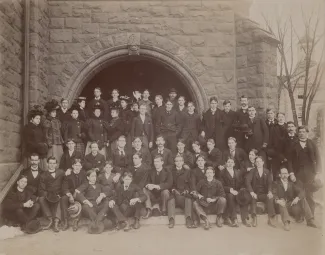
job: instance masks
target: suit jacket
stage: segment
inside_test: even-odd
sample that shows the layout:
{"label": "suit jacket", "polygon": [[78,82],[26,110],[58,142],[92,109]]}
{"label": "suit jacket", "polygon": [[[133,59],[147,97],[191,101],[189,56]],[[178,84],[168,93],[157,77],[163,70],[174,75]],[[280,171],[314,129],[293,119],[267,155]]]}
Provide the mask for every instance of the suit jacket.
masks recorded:
{"label": "suit jacket", "polygon": [[195,163],[195,159],[193,154],[189,151],[185,149],[183,153],[181,153],[177,152],[177,153],[173,155],[174,160],[175,158],[175,157],[179,155],[180,156],[182,156],[184,160],[184,164],[188,166],[192,169],[194,167]]}
{"label": "suit jacket", "polygon": [[102,108],[102,112],[100,118],[105,120],[106,114],[110,114],[110,112],[108,112],[106,101],[100,98],[99,100],[98,100],[94,98],[87,104],[87,108],[86,111],[89,119],[94,117],[94,107],[96,104],[100,104]]}
{"label": "suit jacket", "polygon": [[180,192],[181,193],[185,191],[190,191],[191,173],[191,171],[183,168],[181,170],[177,170],[175,166],[172,170],[173,180],[173,184],[171,189],[174,189]]}
{"label": "suit jacket", "polygon": [[[239,169],[244,169],[244,165],[245,159],[246,161],[248,157],[244,150],[240,148],[236,148],[235,151],[235,156],[234,161],[235,159],[235,164],[234,168]],[[224,164],[227,160],[227,159],[231,157],[231,154],[229,149],[223,152],[223,162]]]}
{"label": "suit jacket", "polygon": [[99,168],[100,172],[102,170],[105,164],[105,156],[101,154],[98,152],[96,156],[92,156],[94,155],[91,153],[87,154],[84,159],[84,163],[83,167],[84,167],[86,171],[91,169],[94,168]]}
{"label": "suit jacket", "polygon": [[284,158],[284,142],[286,135],[287,131],[286,131],[285,127],[279,125],[276,119],[275,119],[273,123],[271,123],[267,120],[265,121],[269,131],[269,138],[268,149],[272,149],[272,154],[268,153],[268,156],[273,158],[276,157],[280,158],[282,161]]}
{"label": "suit jacket", "polygon": [[111,152],[109,156],[113,162],[115,172],[121,173],[122,174],[132,163],[132,155],[126,151],[126,149],[125,147],[124,153],[125,153],[124,155],[120,155],[118,148],[116,148]]}
{"label": "suit jacket", "polygon": [[[76,198],[79,202],[83,203],[83,201],[87,200],[91,202],[92,204],[96,204],[96,200],[102,192],[106,195],[105,199],[109,201],[112,200],[116,201],[116,194],[114,190],[97,183],[94,186],[89,184],[89,182],[84,182],[82,185],[77,188],[77,194]],[[103,198],[102,203],[104,200]]]}
{"label": "suit jacket", "polygon": [[165,110],[165,108],[163,105],[159,107],[155,106],[152,110],[152,115],[151,115],[153,123],[154,123],[154,128],[156,128],[156,126],[157,122],[160,117],[159,117],[161,113]]}
{"label": "suit jacket", "polygon": [[244,187],[244,180],[242,172],[240,170],[234,169],[234,176],[232,177],[226,168],[225,170],[222,170],[220,175],[221,177],[220,179],[226,193],[230,193],[230,189],[232,188],[237,191]]}
{"label": "suit jacket", "polygon": [[43,124],[44,126],[45,134],[48,146],[50,147],[53,145],[62,145],[64,142],[62,136],[61,130],[62,126],[60,120],[57,118],[53,118],[49,116],[46,119]]}
{"label": "suit jacket", "polygon": [[131,181],[139,187],[139,188],[143,189],[147,183],[148,179],[149,171],[150,170],[149,166],[146,165],[142,163],[140,166],[141,167],[136,168],[133,166],[129,168],[129,170],[133,175],[133,181]]}
{"label": "suit jacket", "polygon": [[281,180],[279,180],[275,182],[273,186],[273,192],[275,199],[283,199],[289,202],[290,202],[296,198],[296,197],[300,197],[298,198],[303,199],[304,197],[304,193],[302,189],[300,188],[294,183],[290,181],[288,181],[288,184],[287,189],[285,192],[284,186]]}
{"label": "suit jacket", "polygon": [[223,150],[228,148],[227,146],[227,142],[229,137],[234,137],[233,126],[234,122],[236,118],[236,114],[235,112],[231,110],[227,113],[223,110],[221,113],[220,124],[219,133],[217,133],[215,139],[216,143],[216,147]]}
{"label": "suit jacket", "polygon": [[42,173],[40,177],[39,190],[39,195],[40,197],[44,197],[50,192],[58,195],[62,195],[62,186],[65,175],[64,171],[60,169],[56,169],[55,172],[55,177],[53,177],[49,171],[46,171]]}
{"label": "suit jacket", "polygon": [[62,193],[64,194],[71,193],[72,195],[74,194],[76,189],[83,184],[83,183],[88,181],[86,177],[86,172],[82,170],[81,170],[79,174],[76,174],[72,171],[70,175],[64,177],[62,187]]}
{"label": "suit jacket", "polygon": [[201,127],[201,120],[200,115],[194,112],[193,114],[189,114],[187,111],[186,113],[182,113],[182,117],[183,121],[182,120],[183,126],[181,134],[182,139],[186,140],[190,138],[191,138],[194,140],[196,140],[199,135],[199,134]]}
{"label": "suit jacket", "polygon": [[101,117],[98,118],[94,116],[90,119],[88,119],[87,124],[86,123],[88,130],[88,141],[97,141],[98,143],[99,149],[101,149],[105,144],[108,140],[107,131],[107,122],[102,119],[101,118]]}
{"label": "suit jacket", "polygon": [[124,126],[124,131],[125,135],[127,135],[129,134],[131,130],[131,126],[134,116],[131,110],[127,108],[126,109],[122,109],[121,107],[119,117],[123,120]]}
{"label": "suit jacket", "polygon": [[[147,148],[143,147],[138,151],[141,153],[142,157],[142,163],[145,164],[149,167],[151,166],[152,162],[152,158],[151,154]],[[132,149],[132,155],[134,155],[137,151],[133,148]]]}
{"label": "suit jacket", "polygon": [[210,108],[203,114],[202,119],[202,125],[201,130],[205,132],[205,135],[206,139],[213,138],[211,139],[215,139],[216,137],[216,133],[220,131],[221,118],[222,112],[220,109],[217,109],[215,113],[213,115]]}
{"label": "suit jacket", "polygon": [[113,179],[116,174],[115,173],[111,173],[109,177],[107,179],[105,173],[106,172],[102,172],[102,173],[98,175],[97,179],[97,183],[105,187],[107,186],[111,189],[115,190],[116,187],[118,183],[114,183]]}
{"label": "suit jacket", "polygon": [[68,110],[64,113],[62,110],[61,106],[57,111],[57,117],[60,122],[63,123],[71,119],[70,111]]}
{"label": "suit jacket", "polygon": [[74,139],[76,143],[83,143],[87,136],[87,128],[86,123],[78,119],[72,119],[72,118],[64,123],[63,124],[63,136],[64,142],[67,142],[68,139]]}
{"label": "suit jacket", "polygon": [[36,125],[30,122],[24,127],[23,132],[23,137],[22,135],[23,140],[26,150],[27,157],[29,157],[32,153],[36,153],[40,155],[40,158],[46,158],[47,156],[48,151],[48,147],[44,129],[42,125],[41,124],[36,126]]}
{"label": "suit jacket", "polygon": [[160,134],[168,132],[172,132],[176,134],[177,137],[180,133],[182,128],[181,117],[178,112],[172,109],[170,112],[171,113],[167,113],[166,109],[162,111],[161,111],[159,115],[157,116],[156,129],[157,134]]}
{"label": "suit jacket", "polygon": [[166,169],[162,169],[159,173],[155,170],[152,170],[149,172],[147,184],[155,184],[160,186],[160,191],[167,190],[171,189],[171,188],[173,184],[173,177],[171,171],[170,171]]}
{"label": "suit jacket", "polygon": [[269,131],[266,125],[265,121],[257,117],[253,118],[253,123],[250,119],[248,125],[251,130],[252,130],[253,134],[246,139],[245,146],[247,152],[251,150],[251,149],[255,149],[260,150],[265,142],[267,145],[269,142]]}
{"label": "suit jacket", "polygon": [[111,143],[117,140],[121,135],[125,134],[125,129],[123,120],[121,118],[117,118],[115,119],[111,119],[107,125],[107,131],[110,144]]}
{"label": "suit jacket", "polygon": [[38,169],[38,175],[34,178],[32,171],[30,167],[29,167],[25,169],[20,173],[23,175],[27,177],[27,186],[25,189],[29,190],[31,193],[33,195],[37,196],[38,194],[39,185],[40,181],[40,177],[44,171],[39,168]]}
{"label": "suit jacket", "polygon": [[199,156],[203,156],[205,159],[206,161],[208,157],[208,156],[207,152],[206,152],[202,150],[200,150],[200,153],[193,152],[194,161],[196,162],[196,160]]}
{"label": "suit jacket", "polygon": [[207,163],[212,165],[215,168],[220,165],[222,164],[222,153],[218,148],[214,148],[210,153],[208,150],[207,155]]}
{"label": "suit jacket", "polygon": [[299,139],[297,135],[296,134],[292,137],[287,134],[286,135],[284,139],[284,146],[283,150],[284,156],[288,161],[291,156],[291,154],[295,146],[295,144],[299,142]]}
{"label": "suit jacket", "polygon": [[7,195],[2,204],[2,206],[3,210],[9,212],[7,211],[13,212],[19,209],[25,208],[23,206],[23,204],[29,200],[32,200],[34,203],[36,200],[36,196],[31,193],[30,190],[26,189],[25,188],[22,192],[18,191],[16,184],[10,191]]}
{"label": "suit jacket", "polygon": [[[259,175],[257,168],[254,168],[248,173],[245,179],[246,188],[247,188],[249,192],[255,192],[256,190],[258,179],[260,178]],[[264,193],[272,192],[272,176],[271,172],[267,169],[265,167],[263,170],[263,174],[261,178],[263,178],[264,189]]]}
{"label": "suit jacket", "polygon": [[190,184],[190,188],[191,192],[193,191],[197,191],[197,185],[199,182],[200,181],[206,179],[205,173],[206,169],[205,167],[203,172],[199,167],[192,169],[190,175],[191,180]]}
{"label": "suit jacket", "polygon": [[137,184],[131,183],[127,190],[124,190],[124,185],[119,185],[116,190],[117,196],[116,202],[118,206],[124,203],[128,205],[129,205],[130,200],[134,198],[139,198],[141,201],[142,202],[146,201],[147,197],[143,191],[144,190],[136,185]]}
{"label": "suit jacket", "polygon": [[153,124],[152,119],[147,114],[145,117],[144,124],[142,121],[140,115],[133,119],[131,127],[131,138],[133,142],[134,137],[139,137],[143,136],[143,135],[147,137],[148,141],[149,142],[153,142],[154,137]]}
{"label": "suit jacket", "polygon": [[81,122],[82,120],[85,124],[88,118],[88,114],[86,110],[85,109],[81,109],[80,106],[78,109],[79,115],[78,115]]}
{"label": "suit jacket", "polygon": [[65,171],[70,168],[71,170],[73,163],[74,159],[77,158],[82,159],[85,157],[78,151],[74,150],[71,156],[70,155],[68,150],[66,150],[62,156],[61,159],[59,168]]}
{"label": "suit jacket", "polygon": [[[164,148],[162,158],[163,156],[164,162],[164,163],[163,167],[167,169],[167,170],[171,170],[173,166],[174,162],[172,155],[172,151],[167,148]],[[152,158],[153,161],[155,157],[155,156],[159,154],[158,151],[158,147],[151,152]]]}
{"label": "suit jacket", "polygon": [[223,186],[221,182],[215,179],[212,180],[212,182],[208,182],[207,179],[202,179],[197,185],[197,192],[203,196],[205,198],[210,198],[225,197],[226,195]]}

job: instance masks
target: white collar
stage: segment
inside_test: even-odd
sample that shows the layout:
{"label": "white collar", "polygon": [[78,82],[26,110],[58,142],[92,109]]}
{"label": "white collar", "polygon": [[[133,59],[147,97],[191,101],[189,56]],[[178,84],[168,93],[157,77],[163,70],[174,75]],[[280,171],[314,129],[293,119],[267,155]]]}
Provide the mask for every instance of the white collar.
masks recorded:
{"label": "white collar", "polygon": [[141,162],[139,165],[135,165],[134,168],[139,168],[142,164]]}
{"label": "white collar", "polygon": [[25,191],[17,186],[17,190],[20,192],[21,192]]}

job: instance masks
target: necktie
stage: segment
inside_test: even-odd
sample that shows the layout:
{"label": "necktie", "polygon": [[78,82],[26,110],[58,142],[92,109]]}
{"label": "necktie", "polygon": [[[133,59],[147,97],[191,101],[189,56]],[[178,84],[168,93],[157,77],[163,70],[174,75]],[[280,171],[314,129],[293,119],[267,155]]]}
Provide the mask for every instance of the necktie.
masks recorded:
{"label": "necktie", "polygon": [[124,186],[124,190],[128,190],[128,186]]}

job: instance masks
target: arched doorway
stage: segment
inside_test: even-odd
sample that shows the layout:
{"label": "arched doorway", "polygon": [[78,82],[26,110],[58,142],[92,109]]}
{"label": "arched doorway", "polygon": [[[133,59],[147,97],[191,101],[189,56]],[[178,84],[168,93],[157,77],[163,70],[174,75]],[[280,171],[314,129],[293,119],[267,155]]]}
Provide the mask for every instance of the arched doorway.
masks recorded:
{"label": "arched doorway", "polygon": [[185,96],[186,101],[195,101],[195,99],[189,90],[185,80],[169,67],[161,62],[151,59],[139,56],[135,57],[122,57],[108,64],[104,69],[99,72],[89,81],[80,94],[82,96],[86,96],[88,100],[92,99],[93,91],[95,87],[100,87],[104,96],[101,96],[106,100],[110,98],[111,92],[114,88],[118,88],[120,92],[120,95],[126,95],[131,97],[134,90],[138,90],[142,92],[144,89],[148,89],[151,95],[149,100],[154,101],[154,96],[159,94],[167,99],[169,91],[172,87],[176,89],[179,95]]}

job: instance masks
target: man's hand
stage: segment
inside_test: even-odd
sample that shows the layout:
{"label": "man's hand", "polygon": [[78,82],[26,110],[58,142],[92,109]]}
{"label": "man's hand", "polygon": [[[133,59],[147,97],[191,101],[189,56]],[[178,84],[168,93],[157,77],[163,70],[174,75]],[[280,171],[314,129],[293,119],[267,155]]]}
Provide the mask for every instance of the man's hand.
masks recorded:
{"label": "man's hand", "polygon": [[74,199],[71,193],[68,193],[66,194],[69,200],[69,201],[71,204],[74,203]]}
{"label": "man's hand", "polygon": [[161,189],[159,185],[154,185],[154,188],[158,190],[160,190]]}
{"label": "man's hand", "polygon": [[112,200],[110,201],[109,202],[109,208],[113,208],[115,206],[115,202],[116,201]]}
{"label": "man's hand", "polygon": [[212,203],[216,202],[217,199],[215,198],[216,199],[210,198],[208,198],[206,199],[208,203]]}
{"label": "man's hand", "polygon": [[273,196],[272,192],[268,192],[267,196],[270,200],[271,198],[272,200]]}
{"label": "man's hand", "polygon": [[23,205],[24,207],[29,208],[33,206],[33,201],[30,200],[26,201]]}
{"label": "man's hand", "polygon": [[113,178],[114,183],[117,183],[119,181],[121,174],[119,173],[117,173]]}
{"label": "man's hand", "polygon": [[199,199],[202,199],[204,197],[200,194],[197,195]]}
{"label": "man's hand", "polygon": [[267,147],[267,143],[263,143],[262,147],[265,148]]}
{"label": "man's hand", "polygon": [[106,147],[109,147],[110,143],[108,140],[106,143]]}
{"label": "man's hand", "polygon": [[153,186],[155,185],[151,184],[148,184],[147,183],[146,188],[151,191],[151,189],[152,191],[154,187]]}
{"label": "man's hand", "polygon": [[181,194],[181,195],[185,195],[184,196],[189,194],[189,191],[188,190],[184,190]]}
{"label": "man's hand", "polygon": [[251,198],[257,199],[257,194],[253,192],[250,192],[250,195],[253,197]]}
{"label": "man's hand", "polygon": [[276,203],[283,207],[287,206],[286,205],[286,203],[284,199],[279,199],[279,201],[278,199]]}
{"label": "man's hand", "polygon": [[252,167],[248,167],[247,169],[247,173],[248,172],[253,169]]}
{"label": "man's hand", "polygon": [[96,202],[98,204],[100,204],[103,198],[103,196],[101,195],[97,197]]}
{"label": "man's hand", "polygon": [[297,197],[291,202],[291,206],[296,205],[299,201],[300,200],[299,197]]}
{"label": "man's hand", "polygon": [[153,146],[153,142],[149,142],[149,148],[152,148]]}
{"label": "man's hand", "polygon": [[175,189],[172,189],[172,193],[177,195],[181,195],[179,191]]}
{"label": "man's hand", "polygon": [[85,200],[84,202],[83,200],[83,204],[85,204],[92,208],[93,206],[93,205],[89,200]]}
{"label": "man's hand", "polygon": [[296,182],[296,178],[294,174],[293,173],[289,175],[291,176],[289,177],[292,182]]}
{"label": "man's hand", "polygon": [[67,176],[71,175],[72,169],[70,168],[66,170],[65,175],[66,176]]}
{"label": "man's hand", "polygon": [[224,170],[226,168],[222,165],[218,166],[219,170]]}
{"label": "man's hand", "polygon": [[237,191],[232,188],[230,189],[230,193],[236,196],[238,193]]}
{"label": "man's hand", "polygon": [[131,206],[136,204],[137,202],[141,202],[139,198],[134,198],[130,200],[130,204]]}

